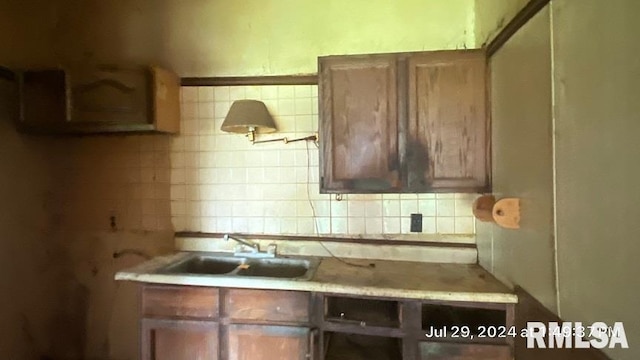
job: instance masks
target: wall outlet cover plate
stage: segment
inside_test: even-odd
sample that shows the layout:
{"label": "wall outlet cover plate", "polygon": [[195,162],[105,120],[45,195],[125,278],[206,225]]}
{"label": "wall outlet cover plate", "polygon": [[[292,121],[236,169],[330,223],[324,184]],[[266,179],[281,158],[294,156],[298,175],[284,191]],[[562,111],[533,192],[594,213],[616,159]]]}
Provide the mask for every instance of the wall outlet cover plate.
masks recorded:
{"label": "wall outlet cover plate", "polygon": [[416,214],[411,214],[411,218],[410,231],[413,232],[422,232],[422,216],[421,212]]}

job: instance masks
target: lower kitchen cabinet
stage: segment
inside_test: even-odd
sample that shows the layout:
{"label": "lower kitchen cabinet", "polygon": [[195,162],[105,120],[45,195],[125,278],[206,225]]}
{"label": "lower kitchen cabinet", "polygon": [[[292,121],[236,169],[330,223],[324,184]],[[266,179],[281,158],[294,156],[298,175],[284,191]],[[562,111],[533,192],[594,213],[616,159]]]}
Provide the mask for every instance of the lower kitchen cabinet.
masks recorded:
{"label": "lower kitchen cabinet", "polygon": [[[324,294],[317,295],[316,312],[322,313],[317,324],[321,334],[322,347],[320,359],[325,360],[396,360],[513,360],[513,339],[508,337],[482,335],[477,332],[484,328],[496,329],[500,328],[509,329],[514,325],[514,304],[433,301]],[[453,333],[455,328],[468,330],[469,336],[457,335]]]}
{"label": "lower kitchen cabinet", "polygon": [[219,359],[219,327],[217,322],[169,319],[143,319],[141,326],[141,360],[148,360],[215,360]]}
{"label": "lower kitchen cabinet", "polygon": [[295,360],[314,359],[314,333],[308,328],[304,327],[261,325],[250,325],[232,324],[227,327],[226,335],[227,337],[226,345],[228,353],[228,360],[262,360],[285,359]]}
{"label": "lower kitchen cabinet", "polygon": [[[434,301],[394,298],[383,298],[298,291],[244,289],[146,284],[141,290],[141,360],[344,360],[396,360],[513,360],[513,338],[495,335],[489,338],[480,334],[481,328],[510,329],[514,324],[514,304]],[[451,333],[454,328],[468,328],[468,337],[462,338]]]}
{"label": "lower kitchen cabinet", "polygon": [[244,289],[164,285],[149,285],[143,287],[141,293],[141,360],[290,360],[315,359],[317,343],[316,336],[317,332],[311,329],[310,312],[311,297],[309,292]]}
{"label": "lower kitchen cabinet", "polygon": [[327,344],[324,353],[324,360],[402,360],[403,358],[401,347],[402,340],[399,338],[392,338],[388,337],[334,332],[336,333],[325,333],[324,338]]}

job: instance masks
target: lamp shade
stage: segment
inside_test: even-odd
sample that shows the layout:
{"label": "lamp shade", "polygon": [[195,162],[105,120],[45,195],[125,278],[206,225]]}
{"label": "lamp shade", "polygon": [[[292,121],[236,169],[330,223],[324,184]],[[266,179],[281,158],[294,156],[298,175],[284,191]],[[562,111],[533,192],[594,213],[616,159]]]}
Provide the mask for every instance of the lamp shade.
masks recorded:
{"label": "lamp shade", "polygon": [[225,132],[242,133],[254,132],[265,133],[274,132],[276,128],[274,121],[263,102],[255,100],[238,100],[233,102],[227,115],[220,129]]}

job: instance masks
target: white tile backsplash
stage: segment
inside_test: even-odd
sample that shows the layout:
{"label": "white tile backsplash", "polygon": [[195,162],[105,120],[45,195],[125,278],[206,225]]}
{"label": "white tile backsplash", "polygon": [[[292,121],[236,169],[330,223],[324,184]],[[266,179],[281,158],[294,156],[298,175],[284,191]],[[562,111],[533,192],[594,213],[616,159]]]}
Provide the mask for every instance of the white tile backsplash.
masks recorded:
{"label": "white tile backsplash", "polygon": [[[262,100],[273,116],[278,129],[276,133],[257,135],[259,139],[287,137],[291,138],[307,136],[318,132],[317,86],[306,85],[285,86],[193,87],[184,87],[181,94],[182,118],[180,135],[173,137],[167,149],[171,154],[170,189],[172,221],[176,231],[239,232],[258,234],[281,234],[353,236],[370,235],[397,235],[410,233],[410,213],[423,214],[423,234],[475,234],[475,228],[471,208],[475,196],[470,194],[345,194],[340,201],[333,195],[319,193],[318,148],[312,143],[288,143],[279,142],[251,145],[243,135],[221,132],[220,127],[233,101],[244,98]],[[150,201],[144,208],[144,213],[155,213],[156,209]],[[144,173],[144,166],[140,175],[144,178],[155,176],[151,170]],[[145,160],[143,155],[140,161],[152,167],[153,157]],[[146,221],[156,221],[149,217]]]}

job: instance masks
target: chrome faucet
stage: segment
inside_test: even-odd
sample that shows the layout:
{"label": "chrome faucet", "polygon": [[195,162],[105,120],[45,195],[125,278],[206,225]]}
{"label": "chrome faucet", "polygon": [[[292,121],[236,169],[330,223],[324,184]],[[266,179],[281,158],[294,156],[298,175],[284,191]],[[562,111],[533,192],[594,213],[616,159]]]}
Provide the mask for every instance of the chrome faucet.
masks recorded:
{"label": "chrome faucet", "polygon": [[[248,240],[229,235],[230,234],[224,234],[223,239],[226,241],[233,240],[240,244],[236,247],[235,254],[237,256],[260,257],[275,257],[277,250],[276,244],[269,244],[267,252],[261,252],[259,244]],[[244,246],[248,247],[252,250],[248,251],[243,251]]]}
{"label": "chrome faucet", "polygon": [[242,245],[250,247],[252,249],[251,252],[256,253],[260,252],[260,249],[259,244],[251,242],[251,241],[235,237],[228,234],[225,234],[223,238],[225,241],[229,241],[229,239],[233,240],[237,242]]}

